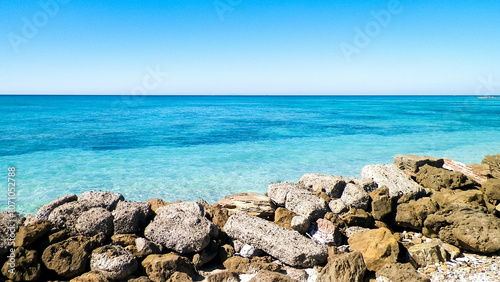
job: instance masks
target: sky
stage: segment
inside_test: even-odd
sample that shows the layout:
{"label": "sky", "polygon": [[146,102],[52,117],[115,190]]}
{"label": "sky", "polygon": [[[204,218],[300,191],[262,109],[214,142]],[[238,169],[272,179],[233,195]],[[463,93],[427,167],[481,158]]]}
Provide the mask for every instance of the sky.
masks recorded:
{"label": "sky", "polygon": [[500,0],[475,1],[385,0],[381,1],[315,0],[207,0],[203,1],[183,0],[119,0],[85,0],[11,0],[0,2],[0,94],[213,94],[290,94],[295,95],[318,94],[429,94],[500,95]]}

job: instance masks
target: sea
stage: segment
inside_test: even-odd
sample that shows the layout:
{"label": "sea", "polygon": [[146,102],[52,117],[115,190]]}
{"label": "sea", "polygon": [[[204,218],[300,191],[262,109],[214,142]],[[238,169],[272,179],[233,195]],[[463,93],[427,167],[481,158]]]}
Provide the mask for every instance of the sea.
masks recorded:
{"label": "sea", "polygon": [[[67,194],[80,194],[91,189],[121,193],[128,201],[144,201],[155,198],[161,198],[168,202],[205,200],[212,204],[230,194],[245,192],[265,193],[269,184],[282,181],[297,182],[304,173],[316,173],[358,177],[364,165],[392,163],[394,154],[416,154],[451,158],[464,163],[480,163],[484,155],[500,153],[500,100],[478,99],[472,96],[46,96],[0,96],[0,173],[1,177],[0,210],[8,210],[8,181],[15,182],[15,209],[22,214],[35,213],[42,205]],[[8,167],[15,167],[14,180],[8,180]]]}

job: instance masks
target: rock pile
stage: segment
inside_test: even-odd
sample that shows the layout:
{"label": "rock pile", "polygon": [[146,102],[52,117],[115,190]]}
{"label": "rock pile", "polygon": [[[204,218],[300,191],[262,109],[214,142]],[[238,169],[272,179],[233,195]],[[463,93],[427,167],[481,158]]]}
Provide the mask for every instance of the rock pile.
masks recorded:
{"label": "rock pile", "polygon": [[[412,155],[396,155],[394,164],[363,167],[361,179],[319,174],[305,174],[297,184],[287,182],[271,184],[266,194],[245,193],[228,196],[212,206],[204,201],[167,203],[158,198],[145,202],[127,202],[121,194],[98,191],[89,191],[79,196],[67,195],[40,208],[36,215],[23,216],[9,212],[0,212],[0,250],[3,280],[18,281],[296,281],[365,281],[370,278],[381,281],[435,281],[446,278],[467,279],[467,275],[488,280],[498,276],[464,271],[464,261],[479,261],[465,251],[480,255],[480,266],[492,273],[499,269],[500,237],[500,155],[486,156],[482,164],[466,165],[452,160]],[[15,257],[15,271],[7,257],[12,252]],[[8,222],[17,222],[16,228],[12,229]],[[12,235],[15,234],[14,247],[11,249]]]}

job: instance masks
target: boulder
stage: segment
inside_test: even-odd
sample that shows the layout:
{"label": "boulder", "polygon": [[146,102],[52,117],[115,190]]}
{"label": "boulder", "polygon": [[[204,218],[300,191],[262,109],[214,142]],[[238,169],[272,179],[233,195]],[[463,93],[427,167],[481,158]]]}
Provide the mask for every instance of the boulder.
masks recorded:
{"label": "boulder", "polygon": [[184,272],[190,276],[194,276],[194,266],[190,260],[177,254],[173,253],[157,255],[150,255],[142,261],[142,265],[145,271],[149,278],[153,281],[165,281],[171,277],[175,272]]}
{"label": "boulder", "polygon": [[387,264],[381,268],[376,272],[376,277],[377,281],[388,282],[398,282],[402,281],[409,282],[428,282],[432,281],[419,273],[417,271],[411,264],[407,263],[396,263],[394,264]]}
{"label": "boulder", "polygon": [[474,167],[465,164],[454,160],[445,158],[444,160],[444,164],[442,168],[452,171],[459,172],[463,174],[467,177],[475,182],[480,184],[486,181],[487,180],[487,176],[483,175],[482,173],[475,170]]}
{"label": "boulder", "polygon": [[139,258],[140,258],[146,257],[152,254],[160,254],[162,251],[162,247],[144,238],[140,237],[135,240],[135,244],[134,255]]}
{"label": "boulder", "polygon": [[500,201],[500,179],[488,179],[488,180],[482,183],[482,190],[486,196],[487,196],[490,201]]}
{"label": "boulder", "polygon": [[218,232],[216,226],[206,218],[203,215],[202,207],[198,204],[194,203],[183,203],[173,204],[159,208],[156,212],[156,216],[152,222],[147,226],[144,233],[145,237],[155,243],[167,248],[172,249],[182,254],[187,253],[198,252],[204,249],[210,242],[210,238],[216,238]]}
{"label": "boulder", "polygon": [[259,256],[263,253],[262,250],[259,249],[253,246],[246,244],[245,244],[240,248],[239,253],[239,254],[241,257],[250,258],[257,256]]}
{"label": "boulder", "polygon": [[411,258],[417,265],[421,267],[429,265],[432,265],[446,261],[446,254],[445,250],[440,247],[437,243],[430,242],[428,243],[417,244],[408,248],[408,252]]}
{"label": "boulder", "polygon": [[446,189],[444,188],[453,189],[463,189],[470,188],[474,186],[474,182],[462,173],[441,168],[436,168],[428,165],[424,165],[419,171],[416,176],[416,181],[421,185],[426,188],[437,190]]}
{"label": "boulder", "polygon": [[61,197],[43,206],[39,209],[35,216],[37,220],[48,220],[48,218],[51,212],[56,208],[66,203],[75,201],[77,200],[77,196],[73,194],[71,194],[63,197]]}
{"label": "boulder", "polygon": [[[105,277],[99,273],[92,271],[84,273],[80,276],[74,278],[69,281],[71,282],[109,282],[109,280]],[[127,281],[131,281],[133,280],[129,280]]]}
{"label": "boulder", "polygon": [[494,175],[496,177],[498,177],[500,173],[500,154],[496,154],[498,155],[489,155],[485,156],[481,163],[482,164],[488,165],[490,170]]}
{"label": "boulder", "polygon": [[366,166],[362,169],[361,176],[364,178],[371,178],[377,183],[378,187],[386,186],[388,188],[390,197],[396,197],[400,196],[404,194],[413,193],[419,194],[423,192],[423,188],[395,165],[393,163],[388,165],[370,165]]}
{"label": "boulder", "polygon": [[231,272],[226,270],[224,271],[223,271],[211,274],[207,276],[206,281],[207,282],[240,282],[239,274],[234,272]]}
{"label": "boulder", "polygon": [[312,225],[308,232],[312,239],[320,244],[324,244],[330,246],[337,246],[341,245],[342,241],[342,236],[340,232],[338,227],[336,226],[330,221],[323,219],[318,219],[314,225]]}
{"label": "boulder", "polygon": [[156,198],[154,199],[152,199],[145,202],[148,203],[151,205],[150,208],[153,213],[155,213],[158,208],[162,207],[167,205],[167,204],[164,200]]}
{"label": "boulder", "polygon": [[371,229],[359,226],[352,226],[345,229],[344,233],[347,238],[349,238],[353,235],[357,233],[363,231],[367,231]]}
{"label": "boulder", "polygon": [[298,187],[294,184],[286,182],[282,182],[278,183],[274,183],[269,185],[268,187],[267,194],[268,196],[271,200],[273,202],[278,206],[284,207],[285,206],[286,198],[287,194],[291,191],[298,189]]}
{"label": "boulder", "polygon": [[227,209],[217,205],[213,205],[211,209],[212,221],[218,228],[218,229],[223,231],[223,228],[227,221],[229,217],[229,213]]}
{"label": "boulder", "polygon": [[431,196],[431,199],[437,203],[440,208],[445,208],[452,204],[465,204],[477,207],[486,205],[485,200],[484,194],[480,191],[475,189],[467,190],[460,190],[442,189],[439,191],[434,191]]}
{"label": "boulder", "polygon": [[301,266],[308,267],[325,262],[327,257],[327,248],[317,244],[294,231],[289,230],[257,217],[251,216],[244,213],[237,213],[230,217],[224,228],[226,232],[231,238],[239,240],[245,243],[256,247],[286,263],[293,266]]}
{"label": "boulder", "polygon": [[[434,238],[429,241],[426,243],[431,243],[436,244],[440,247],[441,251],[442,257],[446,260],[454,259],[461,255],[461,250],[458,248],[452,245],[445,243],[439,239],[438,238]],[[442,249],[443,250],[445,251],[443,253]]]}
{"label": "boulder", "polygon": [[348,213],[344,214],[341,218],[346,224],[350,226],[354,226],[369,227],[373,225],[373,219],[371,215],[365,211],[361,209],[350,209]]}
{"label": "boulder", "polygon": [[267,270],[260,270],[254,277],[249,280],[249,282],[298,282],[298,281],[287,276],[287,275],[276,272],[272,272]]}
{"label": "boulder", "polygon": [[490,214],[485,213],[484,209],[461,204],[453,204],[446,208],[428,216],[424,223],[423,234],[428,237],[438,237],[445,242],[466,250],[482,253],[493,253],[500,250],[500,218]]}
{"label": "boulder", "polygon": [[86,236],[93,236],[100,233],[104,233],[106,235],[110,235],[113,231],[113,215],[107,209],[103,208],[94,208],[82,213],[80,217],[77,219],[75,227],[77,232],[81,235]]}
{"label": "boulder", "polygon": [[174,272],[167,281],[168,282],[191,282],[193,281],[191,277],[185,273],[181,272]]}
{"label": "boulder", "polygon": [[141,223],[144,224],[148,215],[150,210],[150,205],[151,204],[147,203],[148,207],[143,209],[144,203],[134,202],[127,202],[121,201],[117,203],[116,207],[113,212],[114,217],[113,222],[114,230],[114,234],[130,234],[137,233],[140,229],[144,227]]}
{"label": "boulder", "polygon": [[121,246],[117,245],[108,245],[95,249],[92,253],[90,263],[91,270],[101,274],[105,277],[109,279],[122,279],[133,273],[137,270],[138,264],[136,259],[133,254],[125,249]]}
{"label": "boulder", "polygon": [[377,184],[370,179],[351,179],[351,181],[347,184],[341,197],[342,202],[345,203],[348,209],[355,208],[367,210],[370,205],[370,200],[369,193],[373,192],[377,188]]}
{"label": "boulder", "polygon": [[219,251],[219,247],[220,246],[213,242],[212,243],[200,252],[195,254],[192,259],[193,265],[197,268],[199,268],[213,260],[218,255]]}
{"label": "boulder", "polygon": [[419,199],[418,201],[412,200],[408,203],[398,205],[395,220],[397,225],[404,228],[408,228],[419,231],[422,229],[424,222],[428,215],[432,214],[438,211],[438,207],[436,203],[430,198],[427,197]]}
{"label": "boulder", "polygon": [[26,226],[20,226],[18,231],[15,237],[15,246],[27,247],[46,235],[51,231],[52,225],[50,221],[46,220],[38,220]]}
{"label": "boulder", "polygon": [[77,221],[80,216],[90,208],[78,201],[72,201],[63,204],[55,208],[48,216],[48,220],[51,221],[55,228],[62,230],[62,229],[66,229],[73,235],[78,235],[78,232],[76,228]]}
{"label": "boulder", "polygon": [[303,189],[297,189],[289,192],[286,197],[285,208],[299,215],[305,216],[311,220],[315,220],[324,216],[328,210],[326,202],[321,198],[315,195],[311,192]]}
{"label": "boulder", "polygon": [[308,230],[310,226],[310,222],[308,218],[304,216],[294,216],[291,221],[290,225],[291,229],[295,230],[300,233],[303,234]]}
{"label": "boulder", "polygon": [[251,215],[260,217],[265,219],[272,220],[275,211],[273,206],[272,206],[270,198],[256,193],[242,193],[229,196],[215,203],[214,206],[219,206],[228,210],[229,216],[239,211],[245,212]]}
{"label": "boulder", "polygon": [[382,186],[369,194],[371,201],[371,213],[374,219],[381,221],[387,216],[392,213],[393,206],[391,197],[389,195],[389,191],[386,186]]}
{"label": "boulder", "polygon": [[[41,262],[40,262],[37,251],[32,250],[28,250],[22,247],[17,247],[14,252],[15,260],[13,262],[8,259],[4,264],[1,270],[2,274],[8,279],[14,281],[37,281],[40,276],[41,276],[42,270]],[[12,272],[13,267],[14,271]]]}
{"label": "boulder", "polygon": [[[345,203],[340,199],[334,199],[336,200],[331,200],[328,205],[331,211],[335,214],[341,214],[348,211],[349,209],[349,208],[346,203]],[[367,199],[369,198],[364,198]]]}
{"label": "boulder", "polygon": [[218,251],[217,260],[223,263],[224,261],[233,256],[234,256],[235,252],[235,251],[234,247],[228,244],[226,244],[224,245],[219,247]]}
{"label": "boulder", "polygon": [[371,271],[376,271],[388,263],[396,263],[399,253],[399,246],[398,242],[389,229],[385,228],[381,228],[377,229],[365,231],[356,233],[347,240],[352,251],[362,252],[367,269]]}
{"label": "boulder", "polygon": [[78,201],[82,204],[88,209],[98,207],[104,208],[110,211],[114,209],[119,201],[124,201],[123,195],[117,193],[113,193],[101,191],[87,191],[78,197]]}
{"label": "boulder", "polygon": [[349,253],[346,253],[333,256],[326,266],[322,269],[318,276],[316,281],[321,282],[332,282],[336,281],[341,282],[347,281],[358,282],[363,282],[365,274],[367,270],[362,254],[358,252],[353,252]]}
{"label": "boulder", "polygon": [[311,191],[320,191],[325,193],[328,197],[333,198],[340,198],[344,189],[346,185],[346,179],[342,177],[333,175],[317,174],[310,173],[303,175],[297,184],[300,188],[307,189]]}
{"label": "boulder", "polygon": [[437,168],[441,168],[444,163],[444,159],[438,159],[433,157],[421,156],[413,154],[408,155],[395,155],[394,160],[394,165],[401,170],[407,171],[411,173],[417,173],[420,167],[425,165],[429,165]]}
{"label": "boulder", "polygon": [[237,256],[233,256],[225,261],[223,265],[228,271],[236,273],[254,273],[260,271],[260,270],[277,271],[281,270],[281,266],[275,263],[272,263],[272,258],[268,256],[264,257],[254,257],[251,259]]}
{"label": "boulder", "polygon": [[291,226],[291,222],[293,217],[297,215],[296,214],[284,208],[280,207],[276,209],[274,222],[278,225],[284,227],[284,228],[292,230]]}
{"label": "boulder", "polygon": [[123,247],[125,247],[131,245],[135,245],[136,243],[136,239],[138,239],[140,237],[134,234],[116,234],[111,237],[111,239],[113,244],[115,245],[119,245]]}

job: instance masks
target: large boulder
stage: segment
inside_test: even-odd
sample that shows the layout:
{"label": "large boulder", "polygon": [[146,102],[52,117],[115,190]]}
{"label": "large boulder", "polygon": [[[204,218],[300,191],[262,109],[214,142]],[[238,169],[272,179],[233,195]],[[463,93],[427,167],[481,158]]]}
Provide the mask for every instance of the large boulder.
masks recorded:
{"label": "large boulder", "polygon": [[85,236],[93,236],[103,232],[106,235],[110,235],[113,231],[113,215],[107,209],[103,208],[93,208],[83,213],[77,220],[75,227],[78,233]]}
{"label": "large boulder", "polygon": [[109,279],[120,279],[124,278],[133,273],[137,270],[138,264],[136,259],[133,254],[125,249],[121,246],[117,245],[108,245],[95,249],[92,253],[90,263],[91,270],[101,274],[105,277]]}
{"label": "large boulder", "polygon": [[392,213],[393,207],[392,199],[389,195],[389,191],[386,186],[382,186],[369,194],[371,201],[371,213],[374,219],[381,221],[387,216]]}
{"label": "large boulder", "polygon": [[413,193],[419,194],[423,192],[423,188],[395,165],[393,164],[389,164],[387,165],[370,165],[366,166],[362,169],[361,176],[364,178],[372,178],[378,185],[378,187],[386,186],[388,188],[390,197],[396,197],[400,196],[404,194]]}
{"label": "large boulder", "polygon": [[397,210],[395,220],[397,225],[404,228],[408,228],[420,231],[422,229],[424,222],[428,215],[432,214],[438,211],[438,207],[436,203],[431,198],[425,197],[418,200],[412,200],[408,203],[404,203],[397,206]]}
{"label": "large boulder", "polygon": [[356,179],[346,184],[346,186],[340,199],[344,203],[345,203],[347,208],[353,208],[367,210],[370,204],[370,200],[369,193],[373,192],[377,188],[377,184],[370,179]]}
{"label": "large boulder", "polygon": [[447,208],[436,213],[428,216],[424,223],[423,232],[425,236],[432,237],[438,237],[443,241],[466,250],[482,253],[493,253],[500,250],[500,218],[490,214],[485,213],[484,209],[461,204],[453,204]]}
{"label": "large boulder", "polygon": [[489,166],[489,168],[493,175],[494,176],[498,178],[500,175],[500,154],[495,154],[497,155],[489,155],[485,156],[481,163]]}
{"label": "large boulder", "polygon": [[346,179],[342,177],[333,175],[317,174],[310,173],[303,175],[297,184],[301,188],[310,190],[311,191],[321,191],[325,193],[331,198],[340,198],[344,189],[346,185]]}
{"label": "large boulder", "polygon": [[360,282],[364,281],[364,277],[367,270],[362,254],[358,252],[352,252],[350,253],[346,253],[333,256],[329,261],[327,265],[323,268],[318,276],[316,281],[321,282],[343,282],[345,281]]}
{"label": "large boulder", "polygon": [[107,192],[101,191],[87,191],[78,197],[78,202],[82,203],[88,209],[92,208],[97,207],[105,208],[110,211],[114,209],[119,201],[124,201],[123,195],[116,193]]}
{"label": "large boulder", "polygon": [[260,217],[266,219],[271,220],[274,215],[274,208],[271,202],[270,198],[256,193],[242,193],[228,196],[214,204],[214,205],[228,210],[229,216],[239,211],[245,212],[251,215]]}
{"label": "large boulder", "polygon": [[167,248],[172,249],[182,254],[187,253],[199,252],[205,248],[210,242],[210,238],[217,238],[217,227],[211,222],[203,216],[203,209],[199,204],[192,202],[184,202],[161,207],[156,210],[156,216],[152,222],[147,226],[144,233],[145,237],[155,243]]}
{"label": "large boulder", "polygon": [[422,156],[412,154],[408,155],[395,155],[394,159],[394,163],[400,170],[404,170],[413,173],[418,173],[419,168],[427,164],[434,167],[440,168],[444,165],[444,160],[432,157]]}
{"label": "large boulder", "polygon": [[8,279],[14,281],[37,281],[42,273],[42,268],[40,260],[38,256],[38,252],[34,250],[28,250],[22,247],[15,248],[14,255],[15,257],[13,262],[9,259],[6,261],[1,269],[2,274]]}
{"label": "large boulder", "polygon": [[120,201],[118,202],[114,211],[113,210],[114,218],[113,222],[114,226],[114,234],[127,234],[136,233],[143,228],[144,228],[147,223],[147,219],[151,211],[151,203],[131,202]]}
{"label": "large boulder", "polygon": [[480,191],[475,189],[465,190],[460,190],[442,189],[439,191],[434,191],[431,196],[431,199],[437,203],[440,208],[445,208],[452,204],[457,204],[457,203],[470,205],[477,207],[486,205],[485,200],[484,194]]}
{"label": "large boulder", "polygon": [[453,189],[461,189],[470,188],[474,186],[474,182],[462,173],[455,171],[451,171],[446,169],[433,167],[428,165],[424,165],[419,171],[416,175],[416,181],[421,185],[426,188],[437,190],[446,189],[444,188]]}
{"label": "large boulder", "polygon": [[164,282],[168,280],[175,272],[182,272],[186,273],[191,276],[195,275],[194,274],[194,267],[192,263],[188,258],[180,256],[174,253],[168,253],[170,254],[154,255],[150,255],[144,259],[141,263],[145,271],[149,278],[153,281],[159,281]]}
{"label": "large boulder", "polygon": [[285,204],[285,208],[299,215],[303,215],[311,220],[315,220],[324,216],[327,212],[327,203],[321,198],[315,195],[311,192],[307,190],[301,189],[291,190],[287,195]]}
{"label": "large boulder", "polygon": [[57,207],[49,214],[48,219],[58,229],[66,229],[73,235],[78,235],[78,232],[76,228],[77,221],[80,216],[90,208],[78,201],[72,201],[63,204]]}
{"label": "large boulder", "polygon": [[379,229],[357,232],[347,240],[352,251],[362,252],[367,269],[371,271],[376,271],[388,263],[396,263],[399,255],[399,245],[397,239],[392,234],[390,230],[386,228],[379,228]]}
{"label": "large boulder", "polygon": [[365,211],[361,209],[350,209],[347,213],[341,216],[341,218],[347,225],[352,226],[359,226],[367,228],[373,225],[373,219],[371,215]]}
{"label": "large boulder", "polygon": [[482,183],[482,189],[490,201],[500,201],[500,179],[488,179],[488,180]]}
{"label": "large boulder", "polygon": [[34,243],[49,233],[52,227],[53,227],[50,221],[46,220],[38,220],[26,226],[20,226],[18,231],[15,237],[15,246],[19,246],[26,247]]}
{"label": "large boulder", "polygon": [[304,237],[297,232],[289,230],[257,217],[251,216],[244,213],[237,213],[230,217],[224,228],[227,234],[232,238],[253,246],[264,251],[274,257],[292,266],[300,266],[309,267],[326,262],[327,256],[327,248],[317,244],[313,241]]}
{"label": "large boulder", "polygon": [[387,264],[381,268],[376,272],[376,276],[377,280],[375,281],[388,282],[402,282],[400,281],[409,282],[430,282],[431,280],[420,274],[417,271],[410,263],[397,263],[393,264]]}
{"label": "large boulder", "polygon": [[69,202],[72,202],[77,200],[77,196],[73,194],[71,194],[59,198],[47,204],[46,204],[39,209],[35,216],[37,220],[47,220],[50,214],[53,210],[59,206]]}
{"label": "large boulder", "polygon": [[267,194],[268,196],[271,200],[273,202],[278,206],[282,206],[283,207],[285,206],[286,198],[287,194],[291,191],[298,189],[298,188],[295,184],[287,182],[281,182],[279,183],[274,183],[269,185],[268,187]]}

